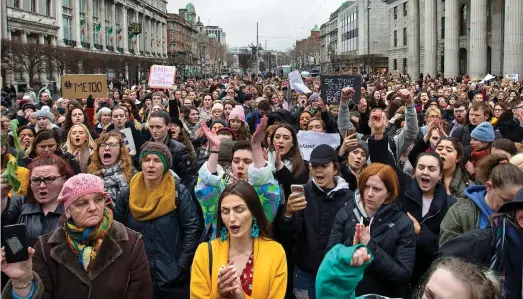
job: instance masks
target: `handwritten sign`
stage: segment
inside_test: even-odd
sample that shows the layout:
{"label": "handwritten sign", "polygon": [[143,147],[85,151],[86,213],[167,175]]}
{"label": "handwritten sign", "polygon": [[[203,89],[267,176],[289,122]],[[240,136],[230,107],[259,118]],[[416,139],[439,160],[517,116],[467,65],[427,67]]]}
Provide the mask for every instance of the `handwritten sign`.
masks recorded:
{"label": "handwritten sign", "polygon": [[355,94],[352,98],[353,103],[359,103],[361,95],[361,83],[362,81],[361,76],[357,75],[328,75],[326,76],[321,76],[321,97],[325,103],[329,105],[334,104],[339,104],[341,97],[341,90],[346,87],[351,87],[355,89]]}
{"label": "handwritten sign", "polygon": [[506,73],[505,78],[510,79],[514,81],[519,81],[519,75],[517,74],[507,74]]}
{"label": "handwritten sign", "polygon": [[121,130],[120,130],[122,138],[123,138],[125,146],[127,147],[129,154],[133,156],[136,155],[136,148],[134,140],[131,129],[130,128],[126,128]]}
{"label": "handwritten sign", "polygon": [[86,98],[90,95],[94,98],[108,97],[107,75],[92,74],[80,75],[64,75],[61,77],[62,81],[62,97],[69,99],[82,98]]}
{"label": "handwritten sign", "polygon": [[148,85],[153,88],[162,88],[167,89],[171,87],[174,82],[176,74],[176,67],[172,66],[156,65],[152,65],[150,69]]}
{"label": "handwritten sign", "polygon": [[302,79],[301,75],[298,70],[292,71],[294,72],[289,73],[289,77],[290,85],[292,89],[296,90],[297,93],[305,93],[303,94],[311,93],[311,91],[304,83]]}
{"label": "handwritten sign", "polygon": [[339,146],[341,141],[340,134],[336,133],[323,133],[308,131],[299,131],[297,135],[297,139],[299,146],[300,151],[304,160],[309,161],[311,152],[314,148],[322,144],[327,144],[335,149]]}

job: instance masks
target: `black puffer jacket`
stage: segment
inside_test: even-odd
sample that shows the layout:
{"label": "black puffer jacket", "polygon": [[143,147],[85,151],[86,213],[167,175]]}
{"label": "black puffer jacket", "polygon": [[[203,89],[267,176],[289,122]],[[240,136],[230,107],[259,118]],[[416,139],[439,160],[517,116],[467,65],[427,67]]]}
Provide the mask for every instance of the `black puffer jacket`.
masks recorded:
{"label": "black puffer jacket", "polygon": [[347,201],[352,200],[354,195],[348,188],[348,184],[340,177],[336,177],[336,187],[327,194],[321,189],[311,180],[303,186],[307,205],[305,209],[294,213],[291,217],[286,217],[283,212],[280,214],[278,227],[281,234],[285,234],[288,238],[292,238],[294,245],[294,250],[295,264],[302,270],[312,276],[316,276],[319,267],[327,251],[327,244],[334,219],[338,211],[344,206]]}
{"label": "black puffer jacket", "polygon": [[174,292],[189,284],[190,276],[189,270],[202,232],[202,226],[199,219],[196,206],[187,189],[176,180],[176,186],[176,205],[176,209],[172,212],[150,221],[142,222],[136,221],[129,209],[129,189],[125,190],[121,200],[117,202],[114,214],[114,219],[122,223],[131,229],[142,234],[153,283],[153,289],[155,294]]}
{"label": "black puffer jacket", "polygon": [[[374,256],[374,260],[365,271],[363,277],[356,290],[356,296],[372,293],[392,297],[406,298],[415,260],[415,252],[416,242],[414,228],[411,220],[402,212],[396,203],[388,205],[383,205],[374,216],[370,226],[371,238],[368,247]],[[336,215],[328,243],[328,250],[337,244],[342,244],[346,246],[352,246],[356,225],[366,214],[357,203],[359,199],[359,194],[357,190],[355,199],[349,201]]]}
{"label": "black puffer jacket", "polygon": [[163,143],[168,147],[172,157],[172,170],[181,178],[181,183],[185,185],[189,185],[192,180],[194,173],[190,172],[191,166],[191,162],[188,150],[183,144],[171,138],[167,137]]}
{"label": "black puffer jacket", "polygon": [[421,228],[419,234],[416,239],[416,261],[412,276],[412,284],[416,285],[425,272],[430,266],[432,262],[437,256],[439,245],[439,241],[440,225],[449,208],[457,201],[447,193],[444,184],[437,184],[435,192],[428,212],[424,217],[422,216],[423,202],[423,193],[418,185],[417,181],[394,166],[389,153],[386,150],[388,146],[386,139],[380,140],[369,140],[369,151],[372,162],[377,162],[390,165],[396,169],[400,185],[400,192],[397,201],[401,208],[406,213],[410,213],[418,222]]}
{"label": "black puffer jacket", "polygon": [[8,199],[7,205],[1,217],[2,223],[1,222],[2,227],[6,225],[17,224],[25,224],[27,228],[28,244],[33,247],[38,238],[42,235],[54,232],[55,229],[59,227],[59,218],[64,213],[64,209],[62,205],[58,205],[54,212],[50,212],[45,216],[39,203],[27,203],[27,198],[14,196],[14,197]]}

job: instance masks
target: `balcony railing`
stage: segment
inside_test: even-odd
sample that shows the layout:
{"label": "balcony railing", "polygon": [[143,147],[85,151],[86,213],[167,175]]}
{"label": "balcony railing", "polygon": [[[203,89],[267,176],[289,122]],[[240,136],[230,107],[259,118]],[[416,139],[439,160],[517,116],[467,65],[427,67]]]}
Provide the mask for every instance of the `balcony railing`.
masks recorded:
{"label": "balcony railing", "polygon": [[104,47],[100,44],[94,44],[94,47],[99,50],[102,50],[103,48]]}
{"label": "balcony railing", "polygon": [[114,51],[114,47],[112,46],[107,46],[107,48],[106,46],[107,50],[112,51]]}
{"label": "balcony railing", "polygon": [[146,55],[150,55],[150,51],[149,53],[147,50]]}
{"label": "balcony railing", "polygon": [[144,51],[140,51],[140,55],[144,55]]}
{"label": "balcony railing", "polygon": [[129,52],[133,54],[135,53],[135,50],[133,49],[129,49]]}
{"label": "balcony railing", "polygon": [[64,41],[65,45],[73,47],[77,46],[76,45],[76,41],[67,39],[64,39]]}
{"label": "balcony railing", "polygon": [[90,43],[85,42],[81,42],[82,47],[88,49],[90,48]]}
{"label": "balcony railing", "polygon": [[121,53],[123,52],[123,48],[119,47],[117,47],[117,51]]}

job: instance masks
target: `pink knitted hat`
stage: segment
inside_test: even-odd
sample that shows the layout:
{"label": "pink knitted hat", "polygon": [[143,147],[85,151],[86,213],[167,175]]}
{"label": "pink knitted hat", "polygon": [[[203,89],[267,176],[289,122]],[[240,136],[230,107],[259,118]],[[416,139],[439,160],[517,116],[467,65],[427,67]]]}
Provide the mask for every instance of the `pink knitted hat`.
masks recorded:
{"label": "pink knitted hat", "polygon": [[58,203],[63,205],[65,210],[76,200],[86,195],[94,193],[99,193],[106,194],[104,190],[104,184],[103,180],[99,177],[95,175],[89,174],[82,174],[82,173],[72,177],[67,180],[63,186],[61,191],[58,197]]}
{"label": "pink knitted hat", "polygon": [[245,119],[245,115],[244,110],[242,105],[236,105],[231,111],[231,112],[228,119],[229,122],[232,119],[238,119],[246,123]]}

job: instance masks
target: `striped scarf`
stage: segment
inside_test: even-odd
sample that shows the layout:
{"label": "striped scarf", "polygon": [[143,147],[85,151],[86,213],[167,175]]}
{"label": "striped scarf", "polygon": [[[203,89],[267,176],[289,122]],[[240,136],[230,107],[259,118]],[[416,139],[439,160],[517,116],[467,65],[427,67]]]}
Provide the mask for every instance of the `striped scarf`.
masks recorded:
{"label": "striped scarf", "polygon": [[96,227],[86,228],[78,228],[70,218],[65,225],[66,240],[71,249],[78,257],[78,261],[86,271],[90,271],[99,249],[105,236],[111,227],[113,222],[113,212],[109,209],[105,207],[103,214],[103,219]]}

